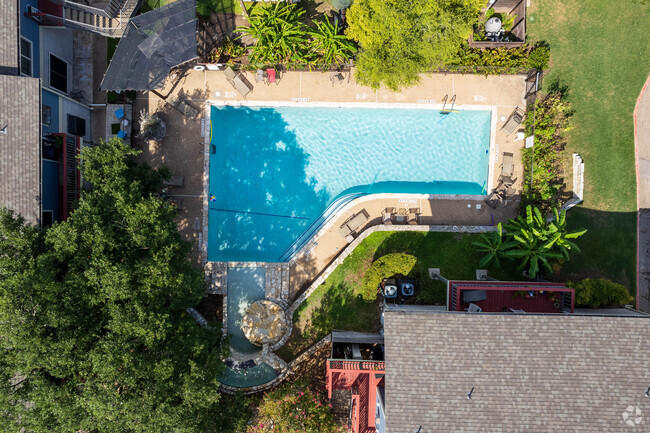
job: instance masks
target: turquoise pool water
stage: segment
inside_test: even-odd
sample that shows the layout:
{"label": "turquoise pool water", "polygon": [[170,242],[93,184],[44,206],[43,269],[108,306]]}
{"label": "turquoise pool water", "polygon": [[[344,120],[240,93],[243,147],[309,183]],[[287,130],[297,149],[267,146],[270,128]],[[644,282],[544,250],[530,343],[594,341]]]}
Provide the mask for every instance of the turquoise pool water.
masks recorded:
{"label": "turquoise pool water", "polygon": [[350,194],[395,193],[458,194],[485,194],[488,173],[491,112],[468,110],[442,115],[436,110],[414,109],[355,108],[231,107],[211,107],[211,136],[208,259],[216,261],[285,261],[292,250],[300,246],[322,219],[322,214],[333,203],[344,204]]}
{"label": "turquoise pool water", "polygon": [[251,368],[244,370],[239,370],[228,367],[223,372],[220,382],[226,385],[239,388],[244,388],[256,386],[264,384],[274,379],[277,375],[273,367],[265,363],[262,363]]}
{"label": "turquoise pool water", "polygon": [[248,354],[252,354],[261,350],[261,347],[252,344],[246,337],[241,329],[242,319],[246,311],[251,304],[257,301],[265,298],[265,269],[260,267],[235,267],[228,269],[227,280],[228,289],[227,306],[227,329],[230,340],[230,344],[232,348],[241,353]]}

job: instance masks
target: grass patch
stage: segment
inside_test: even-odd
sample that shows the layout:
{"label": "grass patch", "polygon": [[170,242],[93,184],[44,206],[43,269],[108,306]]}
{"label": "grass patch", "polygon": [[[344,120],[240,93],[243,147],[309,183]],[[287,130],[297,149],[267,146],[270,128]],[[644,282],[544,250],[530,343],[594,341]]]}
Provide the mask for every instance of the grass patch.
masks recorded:
{"label": "grass patch", "polygon": [[613,2],[609,0],[537,0],[528,12],[527,33],[530,41],[546,40],[551,46],[552,67],[544,82],[545,86],[558,79],[569,86],[569,100],[576,112],[572,118],[573,129],[567,133],[567,153],[579,152],[585,162],[585,201],[581,206],[568,211],[568,223],[575,227],[584,227],[590,231],[578,242],[584,252],[562,267],[562,273],[600,274],[625,285],[633,292],[635,288],[635,258],[636,232],[635,228],[636,190],[633,131],[633,112],[636,100],[650,70],[650,39],[640,36],[650,19],[650,4],[637,1]]}
{"label": "grass patch", "polygon": [[[328,278],[294,313],[294,330],[290,341],[277,352],[282,358],[288,361],[293,359],[312,344],[327,335],[332,329],[349,330],[364,332],[377,331],[380,326],[381,299],[371,302],[365,302],[361,296],[361,284],[364,274],[373,261],[389,253],[403,253],[415,256],[418,260],[409,275],[419,281],[418,304],[442,304],[446,302],[445,285],[441,282],[428,279],[428,267],[439,267],[445,277],[453,279],[475,279],[475,270],[481,257],[480,253],[475,252],[475,247],[470,244],[480,236],[474,234],[414,232],[377,232],[365,239]],[[491,271],[489,275],[507,280],[521,279],[521,273],[516,270],[514,263],[507,263],[501,271]]]}
{"label": "grass patch", "polygon": [[107,40],[107,60],[109,64],[116,50],[117,46],[119,42],[119,38],[111,38],[109,37],[105,40]]}

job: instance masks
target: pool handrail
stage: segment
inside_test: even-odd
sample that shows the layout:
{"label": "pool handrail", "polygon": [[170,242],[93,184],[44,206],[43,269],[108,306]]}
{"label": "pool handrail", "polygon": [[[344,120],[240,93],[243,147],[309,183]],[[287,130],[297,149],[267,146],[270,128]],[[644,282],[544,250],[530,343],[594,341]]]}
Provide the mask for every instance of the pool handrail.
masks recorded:
{"label": "pool handrail", "polygon": [[300,236],[280,255],[279,260],[281,262],[287,262],[295,252],[299,251],[329,220],[331,216],[336,214],[340,209],[355,199],[367,195],[365,192],[356,192],[342,195],[335,199],[308,228],[304,230]]}

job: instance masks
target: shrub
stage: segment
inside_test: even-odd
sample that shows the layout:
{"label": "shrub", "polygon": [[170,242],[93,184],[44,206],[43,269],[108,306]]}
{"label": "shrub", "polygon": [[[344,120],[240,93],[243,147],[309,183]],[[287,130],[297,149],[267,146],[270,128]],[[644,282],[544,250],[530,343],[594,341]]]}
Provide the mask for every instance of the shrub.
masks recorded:
{"label": "shrub", "polygon": [[375,300],[377,295],[377,288],[383,279],[399,274],[404,275],[408,275],[416,264],[417,258],[411,255],[400,253],[392,253],[375,260],[364,276],[361,290],[361,294],[364,300],[370,302]]}
{"label": "shrub", "polygon": [[147,113],[147,111],[143,109],[140,114],[140,137],[144,139],[149,139],[159,141],[163,139],[166,133],[166,126],[163,120],[156,115],[155,114],[151,115]]}
{"label": "shrub", "polygon": [[617,305],[624,305],[632,302],[633,298],[624,286],[603,278],[595,279],[588,278],[577,282],[567,282],[566,286],[575,289],[575,304],[579,306],[594,308],[598,308],[602,306]]}
{"label": "shrub", "polygon": [[467,72],[476,72],[485,73],[486,75],[507,73],[508,69],[516,70],[533,68],[541,70],[547,68],[550,57],[550,52],[547,44],[543,43],[539,43],[533,46],[527,45],[517,48],[502,48],[488,49],[470,48],[467,42],[464,42],[454,58],[447,62],[447,66],[455,66],[467,68]]}
{"label": "shrub", "polygon": [[[565,147],[565,140],[562,134],[569,129],[569,118],[572,112],[570,105],[566,100],[565,95],[559,86],[554,86],[544,99],[536,101],[534,114],[532,108],[527,111],[524,123],[527,135],[533,134],[533,122],[534,126],[535,144],[533,148],[522,149],[522,163],[524,167],[524,176],[523,189],[525,202],[534,204],[544,211],[560,205],[560,196],[564,185],[561,175],[561,153]],[[532,183],[531,184],[531,164],[532,166]]]}
{"label": "shrub", "polygon": [[301,381],[292,384],[288,384],[269,392],[265,394],[258,409],[258,423],[248,428],[248,433],[282,432],[287,433],[333,433],[346,431],[336,424],[327,404],[322,401],[319,396],[309,392],[305,383]]}

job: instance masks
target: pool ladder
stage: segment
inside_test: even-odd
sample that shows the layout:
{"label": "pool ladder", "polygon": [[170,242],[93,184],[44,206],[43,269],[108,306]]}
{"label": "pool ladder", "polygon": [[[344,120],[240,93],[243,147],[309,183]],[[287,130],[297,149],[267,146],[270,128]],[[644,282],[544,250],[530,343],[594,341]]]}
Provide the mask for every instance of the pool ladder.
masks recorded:
{"label": "pool ladder", "polygon": [[451,104],[450,108],[446,108],[448,100],[448,93],[443,99],[443,106],[440,112],[441,115],[445,115],[450,113],[453,112],[459,112],[456,110],[454,110],[454,107],[456,99],[456,95],[454,94],[450,102]]}

